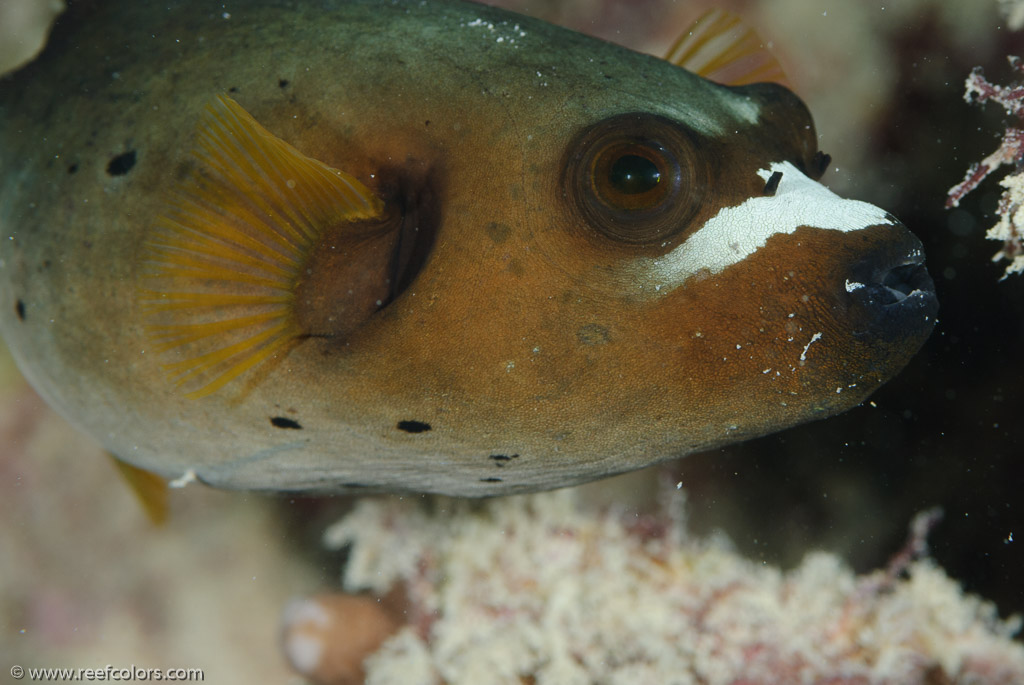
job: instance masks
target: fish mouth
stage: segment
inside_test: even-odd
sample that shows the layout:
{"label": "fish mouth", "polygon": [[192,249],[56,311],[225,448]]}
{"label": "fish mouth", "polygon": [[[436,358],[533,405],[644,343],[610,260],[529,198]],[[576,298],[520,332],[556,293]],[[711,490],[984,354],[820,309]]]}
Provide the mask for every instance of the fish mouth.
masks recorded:
{"label": "fish mouth", "polygon": [[872,306],[888,307],[907,304],[907,300],[920,301],[935,298],[934,284],[925,266],[923,257],[918,253],[909,253],[903,260],[884,268],[876,268],[866,283],[847,279],[845,286],[848,292],[856,292],[865,304]]}
{"label": "fish mouth", "polygon": [[[902,225],[898,225],[899,238],[874,251],[854,267],[845,281],[844,288],[855,305],[869,316],[871,334],[889,338],[904,335],[918,327],[925,327],[929,330],[934,325],[938,304],[933,281],[926,268],[921,242]],[[893,227],[884,227],[891,231]]]}

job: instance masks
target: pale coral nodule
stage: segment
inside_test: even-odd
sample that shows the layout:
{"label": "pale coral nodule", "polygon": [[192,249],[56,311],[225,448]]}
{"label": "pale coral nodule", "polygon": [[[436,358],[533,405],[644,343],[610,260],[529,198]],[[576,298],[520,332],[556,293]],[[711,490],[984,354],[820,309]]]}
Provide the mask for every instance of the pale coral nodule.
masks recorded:
{"label": "pale coral nodule", "polygon": [[285,607],[282,618],[282,643],[284,654],[294,669],[317,685],[355,685],[364,682],[363,660],[377,650],[386,639],[398,630],[399,625],[391,610],[382,602],[373,598],[338,594],[324,594],[312,597],[293,600]]}

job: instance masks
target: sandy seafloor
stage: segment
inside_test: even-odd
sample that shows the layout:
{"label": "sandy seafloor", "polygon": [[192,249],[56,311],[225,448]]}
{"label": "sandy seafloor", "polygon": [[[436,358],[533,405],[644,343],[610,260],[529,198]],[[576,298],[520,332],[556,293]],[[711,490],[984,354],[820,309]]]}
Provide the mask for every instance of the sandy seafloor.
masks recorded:
{"label": "sandy seafloor", "polygon": [[[999,281],[1003,267],[988,260],[999,246],[984,240],[1000,188],[990,180],[952,212],[942,209],[946,190],[961,179],[967,166],[995,149],[1003,123],[1002,110],[969,106],[962,101],[963,79],[975,64],[1000,83],[1011,77],[1004,55],[1024,53],[1024,35],[1007,31],[993,1],[895,0],[737,0],[723,4],[741,12],[776,46],[793,85],[814,113],[823,149],[835,159],[825,181],[842,194],[873,202],[899,216],[923,241],[942,307],[938,329],[908,368],[864,405],[838,417],[716,452],[691,456],[666,468],[688,489],[691,524],[700,531],[722,528],[752,558],[791,567],[808,549],[831,549],[862,571],[881,565],[898,548],[913,513],[938,504],[946,516],[931,538],[934,557],[969,590],[996,601],[1003,615],[1024,611],[1024,496],[1024,276]],[[4,354],[0,411],[0,679],[11,665],[91,667],[119,666],[204,668],[207,683],[295,683],[276,647],[277,614],[288,597],[336,587],[340,559],[318,550],[319,533],[345,502],[277,499],[191,487],[172,495],[170,524],[154,529],[97,445],[58,418],[26,387]],[[501,3],[633,47],[660,52],[707,3],[625,0],[510,1]]]}

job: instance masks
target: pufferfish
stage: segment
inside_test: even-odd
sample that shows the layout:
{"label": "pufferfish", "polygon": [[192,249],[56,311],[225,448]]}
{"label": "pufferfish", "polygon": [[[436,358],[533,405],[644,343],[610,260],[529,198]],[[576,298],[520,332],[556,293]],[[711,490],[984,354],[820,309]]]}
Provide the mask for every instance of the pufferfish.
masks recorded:
{"label": "pufferfish", "polygon": [[[480,497],[571,485],[764,434],[852,408],[903,367],[931,332],[938,307],[919,242],[895,217],[868,203],[840,198],[817,181],[828,166],[806,106],[781,84],[754,82],[770,62],[721,84],[684,69],[708,36],[693,35],[666,61],[494,8],[446,0],[252,1],[225,13],[197,0],[158,4],[111,0],[60,20],[42,57],[0,84],[0,329],[27,378],[52,405],[126,463],[168,479],[194,478],[213,486],[278,491],[416,491]],[[742,49],[733,57],[711,58],[704,74],[751,56]]]}

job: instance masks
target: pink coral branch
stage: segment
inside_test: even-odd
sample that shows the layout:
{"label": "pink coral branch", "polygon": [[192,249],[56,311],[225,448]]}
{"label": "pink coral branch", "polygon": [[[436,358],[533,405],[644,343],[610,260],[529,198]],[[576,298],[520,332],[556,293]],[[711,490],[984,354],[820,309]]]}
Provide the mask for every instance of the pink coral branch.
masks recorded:
{"label": "pink coral branch", "polygon": [[[993,171],[1004,164],[1010,164],[1019,165],[1024,158],[1024,131],[1009,126],[1005,131],[999,148],[987,157],[979,164],[973,164],[969,169],[963,181],[949,190],[945,205],[947,209],[957,207],[961,199],[968,193],[975,188]],[[1024,87],[1022,87],[1020,96],[1024,98]]]}
{"label": "pink coral branch", "polygon": [[[945,204],[947,209],[957,207],[964,196],[975,188],[990,174],[1004,164],[1012,164],[1015,170],[1001,181],[1001,185],[1006,189],[1001,197],[997,211],[1000,221],[987,232],[987,238],[1003,241],[1003,249],[996,254],[994,260],[1006,259],[1010,261],[1004,278],[1011,273],[1024,271],[1024,228],[1020,225],[1024,217],[1020,211],[1024,201],[1024,129],[1013,126],[1007,126],[997,149],[978,164],[973,164],[968,170],[963,181],[950,189]],[[1005,87],[994,84],[985,79],[980,68],[975,68],[966,80],[964,98],[969,103],[983,103],[990,100],[1000,104],[1008,113],[1024,123],[1024,84],[1015,83]],[[1024,60],[1011,55],[1008,59],[1013,70],[1024,75]]]}

